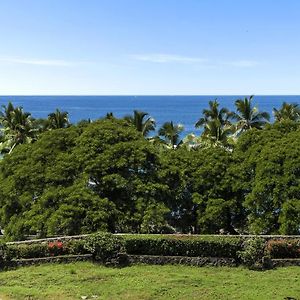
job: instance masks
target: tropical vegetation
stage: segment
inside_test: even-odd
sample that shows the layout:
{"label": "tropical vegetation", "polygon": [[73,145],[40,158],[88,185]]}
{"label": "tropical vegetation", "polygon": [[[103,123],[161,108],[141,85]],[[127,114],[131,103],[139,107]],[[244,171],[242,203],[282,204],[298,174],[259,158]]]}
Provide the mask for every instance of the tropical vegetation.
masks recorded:
{"label": "tropical vegetation", "polygon": [[49,115],[47,119],[35,119],[28,113],[10,103],[2,108],[0,119],[1,132],[0,143],[3,158],[0,162],[0,225],[10,239],[22,239],[25,235],[34,234],[41,236],[88,233],[100,230],[115,232],[154,233],[168,232],[199,233],[213,233],[300,234],[300,135],[298,105],[284,103],[280,109],[274,111],[275,122],[271,124],[269,114],[260,111],[252,105],[252,97],[235,101],[236,111],[220,108],[217,100],[209,102],[209,108],[204,110],[195,126],[202,128],[200,136],[190,135],[184,138],[182,125],[169,121],[155,131],[156,121],[145,112],[135,111],[133,115],[118,119],[111,113],[99,120],[84,120],[76,124],[70,124],[67,113],[57,110]]}

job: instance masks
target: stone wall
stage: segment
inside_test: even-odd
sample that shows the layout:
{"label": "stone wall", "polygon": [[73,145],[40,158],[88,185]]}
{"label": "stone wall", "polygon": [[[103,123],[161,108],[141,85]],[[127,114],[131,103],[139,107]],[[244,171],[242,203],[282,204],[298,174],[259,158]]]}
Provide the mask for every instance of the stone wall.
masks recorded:
{"label": "stone wall", "polygon": [[90,254],[86,254],[84,255],[66,255],[60,256],[46,257],[40,258],[20,259],[13,259],[7,263],[7,267],[16,267],[20,266],[37,265],[47,263],[67,263],[79,261],[85,261],[92,260],[92,255]]}
{"label": "stone wall", "polygon": [[226,258],[204,257],[197,257],[175,256],[163,256],[141,255],[128,255],[128,260],[129,264],[135,264],[139,263],[148,264],[160,265],[171,264],[178,264],[194,266],[226,266],[237,267],[237,262],[232,258]]}

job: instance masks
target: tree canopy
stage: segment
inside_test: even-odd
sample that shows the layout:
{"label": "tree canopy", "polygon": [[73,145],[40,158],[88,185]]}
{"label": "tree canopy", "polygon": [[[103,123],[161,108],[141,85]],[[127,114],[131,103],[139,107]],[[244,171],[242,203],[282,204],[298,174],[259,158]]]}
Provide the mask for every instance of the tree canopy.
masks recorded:
{"label": "tree canopy", "polygon": [[[210,138],[206,137],[210,124],[217,121],[222,131],[233,125],[231,117],[233,113],[226,109],[219,109],[217,101],[210,103],[210,109],[205,112],[201,123],[205,128],[198,140],[182,140],[181,126],[168,121],[157,131],[164,140],[161,144],[161,138],[145,139],[145,132],[126,119],[117,119],[111,114],[103,119],[83,121],[73,125],[66,122],[67,114],[57,111],[64,125],[50,128],[43,127],[43,120],[36,120],[28,113],[10,103],[3,108],[0,121],[2,128],[1,142],[5,143],[10,137],[9,133],[28,125],[32,129],[25,131],[32,140],[21,139],[16,143],[18,135],[13,135],[15,143],[0,161],[0,225],[11,239],[19,239],[30,234],[37,234],[42,237],[52,235],[90,233],[99,230],[114,232],[156,233],[163,232],[210,233],[228,232],[232,234],[243,233],[276,234],[300,234],[300,120],[290,117],[283,120],[276,119],[273,124],[264,123],[257,126],[252,125],[240,133],[234,142],[229,145],[230,134],[226,133],[215,142],[212,132]],[[147,114],[143,113],[140,118],[142,122]]]}

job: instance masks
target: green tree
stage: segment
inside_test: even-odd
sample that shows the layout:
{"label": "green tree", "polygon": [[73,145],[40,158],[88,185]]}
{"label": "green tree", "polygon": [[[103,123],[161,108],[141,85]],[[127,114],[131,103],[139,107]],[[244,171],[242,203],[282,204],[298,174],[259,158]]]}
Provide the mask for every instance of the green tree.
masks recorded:
{"label": "green tree", "polygon": [[149,114],[145,112],[134,110],[134,115],[132,116],[125,116],[125,118],[124,119],[134,125],[137,130],[137,131],[141,132],[143,136],[147,136],[151,130],[152,131],[155,130],[155,126],[156,126],[155,120],[151,117],[149,117]]}
{"label": "green tree", "polygon": [[[112,119],[98,121],[82,126],[76,126],[44,132],[34,144],[19,145],[10,156],[6,156],[0,164],[0,224],[11,238],[22,238],[24,235],[38,233],[42,236],[50,235],[87,233],[102,230],[128,232],[137,232],[150,230],[152,225],[157,228],[163,224],[163,219],[169,208],[164,203],[167,194],[168,186],[160,182],[157,175],[159,160],[156,149],[125,121]],[[153,215],[158,211],[161,216],[150,222],[149,216]]]}
{"label": "green tree", "polygon": [[209,101],[209,109],[204,109],[202,113],[204,115],[196,122],[195,126],[196,128],[203,127],[202,138],[209,141],[214,145],[228,145],[228,137],[234,132],[234,128],[231,123],[231,119],[233,115],[227,108],[223,108],[219,109],[219,104],[217,100]]}
{"label": "green tree", "polygon": [[167,224],[166,219],[166,215],[171,211],[162,203],[160,203],[150,202],[145,209],[145,211],[141,225],[141,232],[144,233],[161,233],[162,228]]}
{"label": "green tree", "polygon": [[5,156],[0,165],[0,202],[1,227],[5,228],[7,235],[13,238],[21,238],[25,235],[38,233],[42,236],[62,234],[75,234],[94,231],[95,227],[109,229],[109,219],[114,213],[114,205],[106,199],[100,197],[87,186],[88,177],[80,171],[78,161],[72,152],[76,144],[76,140],[81,132],[78,128],[69,128],[45,132],[36,143],[17,146],[11,155]]}
{"label": "green tree", "polygon": [[76,151],[76,156],[80,158],[83,170],[88,175],[92,189],[99,195],[108,199],[114,203],[118,211],[118,219],[115,221],[113,230],[120,232],[140,232],[144,216],[150,203],[163,203],[165,194],[168,187],[158,181],[156,173],[159,163],[159,158],[155,147],[143,138],[127,121],[112,119],[95,122],[88,127],[83,133],[78,140],[78,145]]}
{"label": "green tree", "polygon": [[110,119],[115,118],[113,112],[108,112],[105,117],[106,119]]}
{"label": "green tree", "polygon": [[165,144],[170,146],[172,149],[176,149],[182,142],[180,139],[180,135],[181,133],[184,129],[183,125],[179,124],[175,124],[171,121],[172,122],[165,122],[159,130],[158,133],[160,137],[161,135],[164,139]]}
{"label": "green tree", "polygon": [[1,125],[7,127],[13,127],[13,113],[15,109],[12,103],[10,101],[7,106],[3,105],[2,106],[2,111],[0,113],[0,117]]}
{"label": "green tree", "polygon": [[235,101],[235,105],[236,107],[237,113],[234,114],[233,117],[237,122],[236,127],[237,131],[237,135],[243,132],[252,128],[262,129],[260,128],[262,128],[269,122],[270,118],[269,114],[266,112],[259,112],[258,108],[252,106],[253,95],[248,98],[246,97],[243,99],[239,99]]}
{"label": "green tree", "polygon": [[242,202],[236,193],[233,192],[231,178],[228,174],[228,170],[233,162],[231,153],[222,148],[216,147],[211,147],[204,149],[199,149],[192,152],[192,158],[187,174],[190,179],[192,198],[197,214],[198,231],[201,233],[218,233],[222,229],[230,233],[236,233],[236,229],[243,227],[242,221],[244,216],[244,210],[242,206]]}
{"label": "green tree", "polygon": [[48,115],[48,128],[50,129],[54,129],[65,128],[70,126],[69,118],[68,117],[68,113],[64,111],[60,111],[59,109],[56,109],[56,111]]}
{"label": "green tree", "polygon": [[218,120],[210,120],[212,121],[208,121],[205,125],[205,128],[201,136],[204,141],[209,141],[211,145],[218,146],[229,146],[230,142],[230,137],[234,132],[234,127],[231,125],[222,125],[220,121]]}
{"label": "green tree", "polygon": [[284,234],[292,234],[299,235],[300,231],[300,201],[299,196],[298,198],[290,199],[283,203],[281,212],[279,218],[279,222],[280,226],[279,233]]}
{"label": "green tree", "polygon": [[232,112],[230,112],[227,108],[223,108],[219,109],[219,104],[216,98],[214,101],[209,101],[209,108],[202,111],[203,117],[202,117],[196,122],[195,126],[196,128],[203,127],[205,128],[205,125],[209,122],[218,120],[220,124],[220,125],[224,126],[225,125],[231,125],[231,124],[230,120],[232,116]]}
{"label": "green tree", "polygon": [[283,102],[283,103],[280,109],[273,108],[274,118],[275,116],[275,122],[283,122],[288,120],[291,121],[299,121],[300,115],[300,109],[298,104],[296,103],[289,103]]}
{"label": "green tree", "polygon": [[193,202],[192,195],[193,189],[192,191],[193,180],[190,169],[191,169],[191,165],[194,160],[195,151],[189,151],[184,147],[179,147],[177,151],[160,151],[160,167],[158,171],[159,181],[164,183],[168,186],[165,204],[170,208],[170,212],[167,216],[167,223],[174,227],[179,231],[186,233],[197,233],[197,213],[196,206]]}
{"label": "green tree", "polygon": [[296,225],[297,221],[296,217],[298,208],[295,204],[299,200],[299,155],[300,157],[299,130],[295,129],[300,127],[295,123],[281,123],[266,127],[264,130],[250,130],[239,138],[238,142],[234,151],[234,158],[235,162],[230,173],[233,179],[232,182],[234,191],[240,195],[247,213],[248,225],[249,233],[266,234],[272,234],[285,233],[293,234],[299,231],[299,226]]}
{"label": "green tree", "polygon": [[0,114],[0,120],[2,135],[2,142],[0,146],[0,151],[3,153],[11,153],[16,146],[20,144],[29,143],[36,139],[36,130],[33,125],[33,119],[30,113],[24,112],[22,107],[14,107],[10,101],[7,106],[2,106],[2,110]]}

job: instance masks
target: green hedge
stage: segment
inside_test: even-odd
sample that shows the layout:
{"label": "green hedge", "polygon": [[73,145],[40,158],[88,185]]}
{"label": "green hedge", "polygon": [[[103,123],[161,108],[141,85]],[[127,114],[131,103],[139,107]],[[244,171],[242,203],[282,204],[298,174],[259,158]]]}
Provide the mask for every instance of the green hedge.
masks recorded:
{"label": "green hedge", "polygon": [[243,246],[243,250],[238,252],[239,258],[240,258],[240,262],[245,265],[251,269],[260,270],[269,269],[273,267],[271,262],[270,259],[270,255],[266,248],[266,239],[259,237],[252,237],[244,241]]}
{"label": "green hedge", "polygon": [[41,243],[21,244],[7,244],[5,251],[5,255],[8,260],[15,259],[37,258],[61,255],[75,254],[85,254],[89,252],[84,248],[85,241],[81,240],[71,240],[64,242],[45,242]]}
{"label": "green hedge", "polygon": [[49,253],[48,246],[47,244],[24,244],[16,245],[18,244],[14,244],[12,245],[8,245],[6,249],[6,255],[9,260],[12,259],[29,258],[33,258],[46,257],[50,255]]}
{"label": "green hedge", "polygon": [[7,258],[6,253],[7,246],[6,245],[4,242],[0,241],[0,270],[4,268]]}
{"label": "green hedge", "polygon": [[[5,260],[25,258],[34,258],[73,254],[75,255],[91,253],[96,257],[106,255],[106,254],[122,248],[127,254],[140,255],[174,256],[207,257],[225,257],[239,259],[241,251],[245,251],[245,240],[237,236],[197,236],[175,235],[142,235],[134,234],[117,236],[103,233],[98,233],[87,238],[79,240],[71,240],[60,242],[47,242],[27,244],[9,244],[0,246],[0,265]],[[275,239],[267,241],[265,251],[270,258],[300,258],[300,239]]]}
{"label": "green hedge", "polygon": [[300,258],[300,239],[279,239],[275,240],[269,240],[267,243],[267,249],[270,254],[271,258]]}
{"label": "green hedge", "polygon": [[[238,237],[214,237],[163,235],[126,235],[116,237],[122,244],[127,254],[146,255],[181,256],[224,257],[237,258],[237,252],[241,250],[242,246],[242,239]],[[94,253],[91,248],[91,239],[95,239],[95,235],[91,235],[91,237],[86,239],[65,241],[60,243],[59,247],[55,247],[55,242],[24,244],[13,244],[7,245],[6,251],[6,255],[9,259],[32,258],[44,257],[71,254],[79,254]],[[105,244],[110,241],[114,236],[100,233],[101,248],[102,250]],[[92,244],[99,243],[99,233],[96,240]],[[110,242],[109,245],[113,244]]]}
{"label": "green hedge", "polygon": [[110,261],[112,259],[117,257],[119,253],[123,253],[125,251],[124,244],[124,240],[121,236],[117,236],[110,233],[98,232],[87,237],[84,242],[84,247],[87,251],[93,255],[94,260],[104,262]]}
{"label": "green hedge", "polygon": [[148,235],[130,235],[124,236],[125,242],[125,249],[128,254],[145,255],[179,256],[187,256],[194,257],[198,256],[203,257],[221,257],[236,258],[238,257],[237,252],[242,249],[242,239],[235,237],[202,237],[190,236],[192,237],[184,236],[154,236],[152,237]]}

